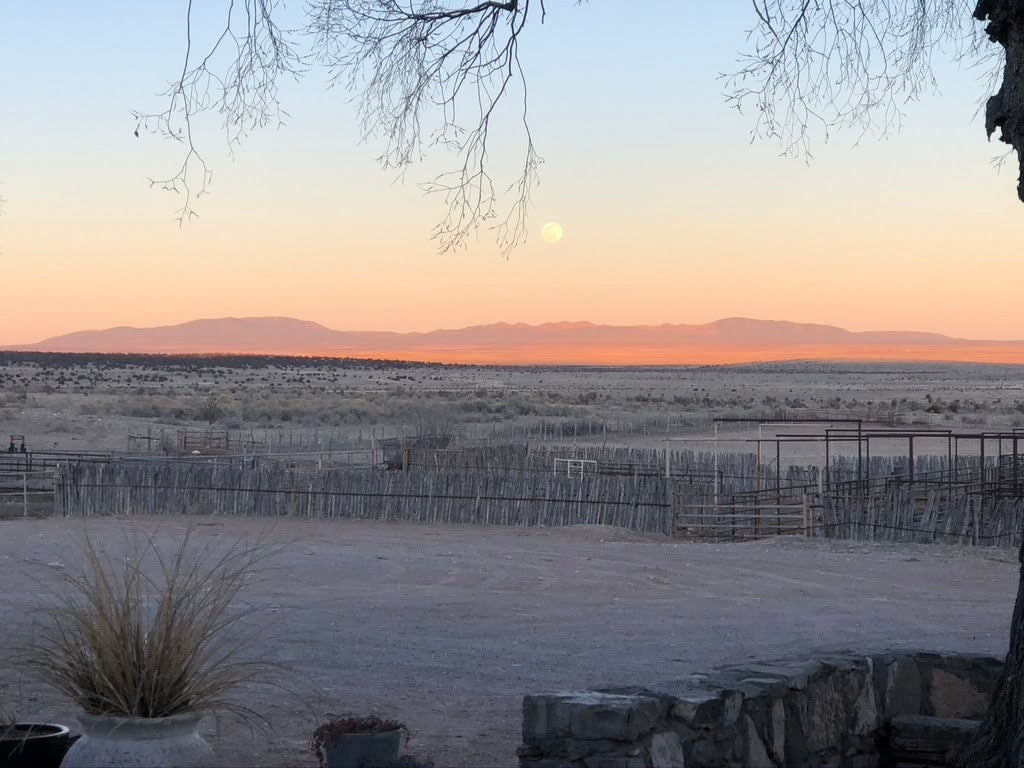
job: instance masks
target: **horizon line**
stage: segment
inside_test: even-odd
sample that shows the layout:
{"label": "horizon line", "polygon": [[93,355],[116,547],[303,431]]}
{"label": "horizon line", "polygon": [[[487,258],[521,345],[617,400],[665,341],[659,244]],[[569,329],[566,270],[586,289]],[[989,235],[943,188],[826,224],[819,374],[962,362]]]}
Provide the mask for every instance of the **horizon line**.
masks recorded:
{"label": "horizon line", "polygon": [[1021,338],[998,339],[984,338],[973,338],[926,329],[890,328],[879,330],[856,330],[831,322],[765,318],[737,315],[721,317],[704,322],[621,323],[586,320],[549,320],[534,322],[499,320],[465,325],[432,327],[426,330],[400,330],[386,329],[340,330],[316,320],[310,320],[288,315],[226,315],[217,317],[210,316],[153,325],[132,325],[122,324],[103,327],[81,328],[47,336],[36,341],[1,344],[0,351],[37,345],[67,336],[123,330],[142,331],[180,327],[203,322],[278,320],[314,325],[336,333],[369,334],[423,335],[435,333],[464,331],[479,328],[502,327],[540,328],[552,326],[576,326],[603,327],[621,329],[700,328],[733,321],[747,321],[759,323],[829,328],[856,335],[865,334],[915,334],[939,336],[954,342],[966,342],[974,344],[1024,344],[1024,331]]}
{"label": "horizon line", "polygon": [[183,358],[195,359],[212,358],[270,358],[280,360],[309,360],[411,366],[433,366],[473,368],[623,369],[729,368],[751,366],[782,365],[923,365],[936,366],[973,365],[991,367],[1024,367],[1024,356],[1019,361],[1007,360],[975,360],[955,358],[903,357],[793,357],[765,358],[742,360],[709,362],[579,362],[524,361],[520,362],[481,362],[435,359],[417,359],[406,357],[377,357],[371,356],[249,351],[149,351],[72,351],[16,349],[0,345],[0,356],[108,357]]}

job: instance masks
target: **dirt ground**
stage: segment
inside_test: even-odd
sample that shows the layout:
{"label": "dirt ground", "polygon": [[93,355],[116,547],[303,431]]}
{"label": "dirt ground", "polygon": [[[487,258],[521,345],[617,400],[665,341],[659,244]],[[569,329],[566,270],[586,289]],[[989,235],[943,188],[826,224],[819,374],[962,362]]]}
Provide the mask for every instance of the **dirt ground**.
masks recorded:
{"label": "dirt ground", "polygon": [[[604,528],[514,529],[355,522],[196,518],[199,539],[229,541],[273,528],[270,539],[282,545],[273,570],[247,593],[264,628],[257,636],[261,654],[291,666],[299,692],[295,697],[270,689],[246,690],[246,703],[273,723],[268,737],[209,717],[204,727],[227,765],[312,765],[307,745],[317,719],[333,712],[375,712],[404,720],[413,731],[409,751],[432,758],[438,766],[515,765],[524,693],[652,683],[726,663],[804,655],[816,650],[912,648],[1004,654],[1016,581],[1015,554],[1004,550],[814,542],[797,539],[730,545],[675,543]],[[190,523],[182,518],[0,521],[0,642],[15,646],[33,641],[33,610],[45,586],[76,565],[83,526],[113,555],[125,546],[125,530],[153,532],[158,542],[170,545]],[[0,702],[17,717],[74,723],[75,707],[8,665],[0,664]]]}

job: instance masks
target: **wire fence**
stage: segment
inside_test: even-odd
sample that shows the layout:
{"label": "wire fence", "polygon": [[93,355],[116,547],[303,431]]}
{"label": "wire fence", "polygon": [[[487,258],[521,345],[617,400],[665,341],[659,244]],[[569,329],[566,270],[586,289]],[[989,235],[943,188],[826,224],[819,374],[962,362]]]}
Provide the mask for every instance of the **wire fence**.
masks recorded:
{"label": "wire fence", "polygon": [[55,473],[50,469],[14,471],[0,469],[0,517],[27,516],[49,513],[54,509]]}

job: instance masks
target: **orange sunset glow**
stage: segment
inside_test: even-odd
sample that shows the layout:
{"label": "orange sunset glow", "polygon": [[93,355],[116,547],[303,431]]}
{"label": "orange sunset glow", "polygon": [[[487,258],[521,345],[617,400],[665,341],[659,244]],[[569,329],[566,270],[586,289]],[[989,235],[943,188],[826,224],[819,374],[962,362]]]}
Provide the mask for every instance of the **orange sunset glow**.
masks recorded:
{"label": "orange sunset glow", "polygon": [[[999,172],[989,162],[996,153],[974,113],[979,87],[974,74],[943,65],[943,90],[909,107],[903,130],[877,143],[841,133],[816,145],[812,162],[782,156],[770,142],[749,142],[750,121],[723,104],[715,77],[742,47],[746,6],[725,10],[735,20],[711,41],[693,23],[678,23],[682,8],[667,4],[642,22],[613,7],[592,7],[572,18],[578,34],[555,39],[552,26],[539,28],[531,65],[539,74],[531,92],[532,131],[544,160],[529,211],[525,243],[503,257],[487,225],[461,249],[440,255],[430,233],[442,212],[439,198],[422,194],[416,185],[444,165],[441,158],[409,171],[405,184],[378,170],[373,142],[361,143],[354,107],[314,79],[282,91],[290,115],[283,127],[255,133],[229,158],[213,124],[201,123],[212,183],[197,205],[199,217],[179,227],[172,213],[181,200],[173,193],[149,189],[147,182],[180,162],[179,146],[147,134],[134,137],[128,110],[160,104],[151,94],[166,80],[179,56],[175,11],[154,8],[113,28],[82,12],[42,21],[33,6],[17,8],[24,33],[0,54],[13,62],[51,39],[56,58],[11,87],[6,101],[21,117],[0,124],[0,192],[6,200],[0,226],[4,292],[0,315],[0,346],[21,346],[78,330],[169,325],[209,317],[287,316],[345,331],[425,332],[501,322],[537,324],[575,319],[610,325],[701,324],[732,316],[830,324],[856,331],[923,331],[967,339],[1010,341],[1024,338],[1019,285],[1024,285],[1023,229],[1010,166]],[[602,362],[718,362],[750,359],[745,352],[679,349],[601,353]],[[552,353],[492,350],[474,354],[436,350],[433,359],[553,363]],[[668,40],[694,52],[653,73],[639,51]],[[611,62],[585,42],[612,29],[637,56]],[[62,102],[77,126],[72,131],[41,108],[44,98]],[[518,160],[518,144],[495,144],[495,164],[512,168]],[[71,63],[76,48],[58,42],[83,39],[94,42],[87,61]],[[1016,361],[1015,353],[993,346],[970,357]],[[117,71],[100,93],[87,92],[83,83]],[[558,361],[589,361],[594,356],[580,348]],[[872,356],[915,355],[914,351],[878,349]],[[830,356],[827,348],[800,353]],[[961,359],[948,349],[939,359]]]}

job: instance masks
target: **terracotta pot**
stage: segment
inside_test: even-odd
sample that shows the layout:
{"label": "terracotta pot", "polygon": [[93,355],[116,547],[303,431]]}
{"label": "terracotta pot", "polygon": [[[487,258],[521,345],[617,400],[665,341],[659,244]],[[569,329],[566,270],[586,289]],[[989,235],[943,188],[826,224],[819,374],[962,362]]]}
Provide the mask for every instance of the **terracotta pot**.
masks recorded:
{"label": "terracotta pot", "polygon": [[216,759],[212,750],[199,734],[197,728],[202,716],[198,713],[186,713],[162,718],[127,718],[81,714],[79,718],[84,730],[82,737],[71,747],[61,764],[61,768],[200,768],[215,765]]}

